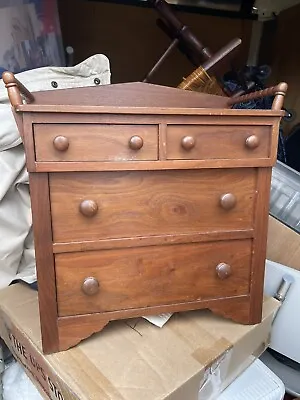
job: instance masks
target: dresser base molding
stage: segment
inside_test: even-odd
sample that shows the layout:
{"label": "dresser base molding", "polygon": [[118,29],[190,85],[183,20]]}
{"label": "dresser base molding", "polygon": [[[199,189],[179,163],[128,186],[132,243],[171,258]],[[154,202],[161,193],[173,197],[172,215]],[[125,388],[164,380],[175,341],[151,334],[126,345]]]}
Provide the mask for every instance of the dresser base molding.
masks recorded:
{"label": "dresser base molding", "polygon": [[124,319],[135,318],[141,315],[153,315],[160,313],[178,312],[192,310],[209,309],[216,314],[230,319],[238,323],[250,325],[261,322],[261,311],[255,315],[251,310],[250,296],[240,296],[236,297],[176,304],[140,309],[134,309],[103,313],[97,313],[66,317],[59,317],[57,320],[57,328],[58,336],[57,343],[53,344],[49,350],[44,344],[43,351],[46,354],[52,353],[54,346],[56,352],[66,350],[76,345],[80,342],[93,334],[101,331],[110,321]]}

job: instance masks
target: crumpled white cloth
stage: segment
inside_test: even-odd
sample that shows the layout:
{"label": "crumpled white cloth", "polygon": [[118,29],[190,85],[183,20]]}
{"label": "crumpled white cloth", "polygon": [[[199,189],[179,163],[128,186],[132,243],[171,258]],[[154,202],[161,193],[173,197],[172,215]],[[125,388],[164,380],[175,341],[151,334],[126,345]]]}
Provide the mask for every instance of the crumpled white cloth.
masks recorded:
{"label": "crumpled white cloth", "polygon": [[[14,279],[21,279],[29,283],[35,282],[36,278],[32,225],[29,191],[28,176],[25,164],[25,156],[22,141],[14,119],[4,83],[1,78],[0,83],[0,289],[7,287]],[[52,80],[58,83],[58,89],[79,87],[94,86],[94,79],[99,78],[101,85],[110,84],[110,67],[108,58],[101,54],[97,54],[77,65],[72,67],[44,67],[16,74],[17,78],[31,91],[54,90],[51,84]]]}
{"label": "crumpled white cloth", "polygon": [[3,400],[43,400],[43,398],[28,376],[26,374],[22,366],[17,362],[12,362],[5,371],[3,375]]}

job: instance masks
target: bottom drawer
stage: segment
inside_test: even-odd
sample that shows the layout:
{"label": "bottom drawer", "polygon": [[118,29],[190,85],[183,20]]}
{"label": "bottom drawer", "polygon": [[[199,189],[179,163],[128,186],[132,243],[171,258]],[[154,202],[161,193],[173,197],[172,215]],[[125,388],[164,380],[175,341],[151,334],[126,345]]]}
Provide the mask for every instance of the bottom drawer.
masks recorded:
{"label": "bottom drawer", "polygon": [[249,288],[252,239],[240,240],[185,244],[98,251],[56,254],[56,268],[58,307],[59,316],[64,316],[97,312],[113,311],[131,308],[138,308],[242,295],[249,294]]}

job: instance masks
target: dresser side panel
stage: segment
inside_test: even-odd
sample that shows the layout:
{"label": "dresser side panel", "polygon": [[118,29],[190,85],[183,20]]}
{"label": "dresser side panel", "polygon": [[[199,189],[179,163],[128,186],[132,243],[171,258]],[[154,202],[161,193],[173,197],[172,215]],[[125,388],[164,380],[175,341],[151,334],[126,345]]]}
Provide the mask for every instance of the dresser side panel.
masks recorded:
{"label": "dresser side panel", "polygon": [[265,264],[266,257],[267,237],[269,209],[271,177],[272,169],[270,168],[259,168],[257,172],[257,196],[255,208],[254,235],[252,257],[252,269],[250,286],[251,304],[251,317],[253,323],[258,323],[261,319],[263,296]]}
{"label": "dresser side panel", "polygon": [[32,211],[34,234],[36,261],[38,282],[39,300],[40,316],[43,346],[43,351],[46,353],[57,351],[58,341],[57,314],[56,291],[55,269],[53,252],[52,251],[52,238],[51,211],[49,197],[49,189],[48,174],[44,173],[30,173],[30,184]]}

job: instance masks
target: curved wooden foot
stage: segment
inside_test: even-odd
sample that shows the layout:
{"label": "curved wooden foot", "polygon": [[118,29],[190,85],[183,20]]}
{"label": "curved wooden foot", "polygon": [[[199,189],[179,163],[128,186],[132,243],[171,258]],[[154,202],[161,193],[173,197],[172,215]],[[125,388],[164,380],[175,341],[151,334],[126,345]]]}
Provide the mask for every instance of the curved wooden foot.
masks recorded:
{"label": "curved wooden foot", "polygon": [[262,314],[262,302],[258,295],[254,300],[252,296],[241,296],[237,297],[200,301],[188,303],[167,305],[162,307],[151,307],[143,309],[131,309],[102,314],[100,313],[63,317],[59,317],[56,324],[57,328],[58,338],[55,343],[51,342],[51,346],[49,348],[46,343],[43,347],[44,354],[47,354],[68,349],[76,345],[83,340],[95,333],[100,331],[111,321],[121,319],[134,318],[143,315],[153,315],[165,312],[177,312],[191,310],[208,308],[215,313],[239,323],[244,324],[255,324],[261,322]]}
{"label": "curved wooden foot", "polygon": [[95,318],[91,321],[90,315],[86,315],[79,318],[75,317],[77,316],[72,317],[58,318],[58,347],[57,351],[61,351],[66,350],[78,344],[79,342],[95,333],[100,331],[108,324],[109,320],[99,316],[99,319],[95,320]]}
{"label": "curved wooden foot", "polygon": [[238,323],[248,325],[256,324],[261,322],[262,317],[262,313],[261,309],[256,312],[257,313],[253,312],[253,305],[250,298],[246,298],[234,299],[234,301],[226,301],[228,302],[223,301],[217,302],[208,308],[214,313],[230,319]]}

